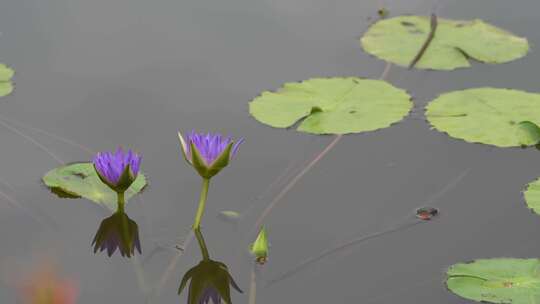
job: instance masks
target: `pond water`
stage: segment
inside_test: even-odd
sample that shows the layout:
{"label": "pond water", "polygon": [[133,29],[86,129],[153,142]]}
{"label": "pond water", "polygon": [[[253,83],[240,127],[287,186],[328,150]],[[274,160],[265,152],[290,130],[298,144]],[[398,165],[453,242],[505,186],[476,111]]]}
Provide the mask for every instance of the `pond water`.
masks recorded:
{"label": "pond water", "polygon": [[[329,136],[312,136],[292,130],[275,129],[262,125],[248,115],[247,103],[264,90],[274,90],[286,82],[326,76],[355,76],[379,78],[386,64],[362,52],[358,39],[377,15],[378,1],[270,0],[189,1],[167,0],[16,0],[0,4],[0,61],[15,68],[16,93],[0,99],[1,116],[68,138],[95,151],[114,149],[118,145],[130,146],[143,154],[142,170],[149,176],[149,187],[126,206],[129,216],[138,222],[144,254],[134,260],[94,253],[90,244],[102,218],[110,214],[86,200],[63,200],[49,193],[40,183],[40,177],[60,163],[28,140],[1,126],[0,178],[7,184],[0,188],[20,202],[19,208],[0,197],[0,303],[16,303],[15,279],[46,256],[54,259],[62,275],[77,280],[80,290],[79,303],[185,303],[186,294],[175,294],[183,274],[201,257],[194,243],[187,247],[159,293],[148,300],[146,291],[157,283],[178,251],[173,244],[180,244],[189,231],[197,205],[201,179],[182,160],[175,131],[196,129],[229,133],[246,139],[233,163],[213,179],[202,229],[212,257],[225,263],[245,294],[232,293],[234,303],[247,303],[252,262],[244,253],[247,237],[261,211],[281,189],[277,186],[256,199],[294,160],[296,171],[333,139]],[[438,16],[456,19],[480,18],[530,40],[533,50],[525,58],[503,65],[473,64],[472,68],[448,72],[419,71],[392,66],[386,80],[414,95],[415,110],[402,122],[384,130],[345,136],[274,208],[265,221],[271,245],[269,259],[260,274],[256,303],[465,303],[447,290],[443,283],[445,269],[454,263],[489,257],[537,257],[540,247],[535,235],[540,228],[540,218],[526,209],[521,192],[527,183],[540,176],[539,152],[534,149],[500,148],[466,143],[430,129],[421,112],[427,102],[443,92],[481,86],[508,87],[537,93],[540,56],[534,49],[540,40],[537,21],[540,2],[532,0],[514,1],[492,0],[460,1],[441,0],[437,7]],[[291,277],[265,288],[265,283],[309,257],[342,242],[392,227],[424,205],[437,206],[441,214],[431,221],[368,240],[327,257]],[[52,151],[62,162],[87,161],[93,155],[35,130],[19,129]],[[382,1],[392,16],[407,14],[430,14],[435,3],[426,0]],[[220,210],[248,211],[237,226],[221,221],[217,216]],[[143,277],[137,275],[136,264],[143,264]],[[158,245],[168,248],[151,254]],[[459,182],[447,188],[459,176]]]}

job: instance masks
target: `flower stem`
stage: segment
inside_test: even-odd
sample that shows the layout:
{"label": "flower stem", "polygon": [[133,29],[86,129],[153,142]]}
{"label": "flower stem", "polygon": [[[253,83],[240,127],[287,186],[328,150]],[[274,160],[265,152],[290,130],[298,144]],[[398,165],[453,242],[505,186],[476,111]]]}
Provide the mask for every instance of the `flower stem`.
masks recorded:
{"label": "flower stem", "polygon": [[257,263],[253,263],[252,267],[250,285],[248,304],[256,304],[256,297],[257,281],[258,273],[259,271]]}
{"label": "flower stem", "polygon": [[124,213],[125,211],[125,192],[117,192],[117,212],[121,212]]}
{"label": "flower stem", "polygon": [[199,228],[197,228],[193,230],[198,241],[201,252],[202,257],[203,255],[203,260],[207,261],[210,260],[208,250],[205,243],[204,239],[201,233]]}
{"label": "flower stem", "polygon": [[209,186],[210,179],[208,178],[203,178],[203,180],[198,209],[196,214],[195,219],[193,226],[193,230],[197,231],[200,227],[200,225],[205,208],[207,197]]}

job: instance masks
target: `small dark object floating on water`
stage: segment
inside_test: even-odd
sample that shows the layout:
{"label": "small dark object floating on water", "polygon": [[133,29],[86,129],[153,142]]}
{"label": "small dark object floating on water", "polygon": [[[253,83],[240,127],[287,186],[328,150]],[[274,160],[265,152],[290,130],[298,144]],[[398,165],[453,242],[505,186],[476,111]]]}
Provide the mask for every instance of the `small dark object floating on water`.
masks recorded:
{"label": "small dark object floating on water", "polygon": [[416,210],[416,217],[422,220],[430,220],[435,216],[437,216],[439,212],[438,209],[431,207],[424,207]]}

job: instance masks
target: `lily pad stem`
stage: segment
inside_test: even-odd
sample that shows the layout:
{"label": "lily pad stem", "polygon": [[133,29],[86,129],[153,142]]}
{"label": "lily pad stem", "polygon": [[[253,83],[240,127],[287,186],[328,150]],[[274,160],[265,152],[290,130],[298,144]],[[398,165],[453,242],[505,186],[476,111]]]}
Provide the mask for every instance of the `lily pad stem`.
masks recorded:
{"label": "lily pad stem", "polygon": [[437,28],[438,23],[436,14],[433,13],[431,16],[431,28],[427,38],[420,50],[410,63],[408,67],[408,69],[412,69],[418,62],[422,57],[432,41],[435,36],[435,32]]}

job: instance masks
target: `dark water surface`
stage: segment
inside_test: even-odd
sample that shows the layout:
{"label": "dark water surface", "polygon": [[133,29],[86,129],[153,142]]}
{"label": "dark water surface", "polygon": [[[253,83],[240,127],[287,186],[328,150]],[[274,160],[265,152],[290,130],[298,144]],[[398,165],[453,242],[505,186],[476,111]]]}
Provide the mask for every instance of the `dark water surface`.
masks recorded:
{"label": "dark water surface", "polygon": [[[0,2],[0,60],[16,68],[16,92],[0,100],[0,114],[79,142],[95,150],[111,150],[121,143],[144,153],[143,169],[149,177],[150,187],[126,209],[140,227],[144,259],[157,244],[180,242],[191,226],[199,193],[200,179],[181,159],[175,130],[217,130],[247,139],[234,162],[214,179],[202,228],[212,256],[226,263],[245,294],[233,293],[233,303],[246,303],[251,265],[242,253],[242,239],[276,191],[257,202],[237,229],[215,218],[220,210],[246,210],[260,193],[286,168],[290,159],[307,160],[333,139],[266,127],[248,116],[247,103],[262,91],[279,87],[282,83],[320,76],[357,76],[379,78],[386,64],[363,53],[357,41],[376,14],[377,0],[263,0],[195,1],[173,0],[8,0]],[[474,64],[473,68],[450,72],[410,71],[393,66],[387,80],[413,93],[416,112],[394,127],[370,133],[346,136],[276,207],[266,221],[272,248],[262,279],[270,279],[306,258],[345,240],[384,229],[401,221],[465,170],[471,169],[458,185],[432,203],[441,209],[438,220],[377,238],[325,259],[314,266],[268,288],[259,285],[257,303],[465,303],[444,288],[444,269],[455,262],[492,257],[537,257],[540,250],[536,235],[540,228],[540,219],[525,207],[521,192],[526,184],[540,175],[540,154],[537,150],[501,149],[454,140],[429,128],[422,116],[423,105],[442,92],[478,86],[506,87],[539,92],[538,71],[540,67],[538,18],[539,0],[506,1],[502,0],[442,1],[438,9],[439,16],[457,19],[480,18],[529,39],[533,51],[524,59],[498,66]],[[59,164],[29,141],[1,127],[0,178],[14,187],[14,191],[2,185],[1,190],[16,197],[25,209],[15,208],[0,197],[0,303],[16,303],[12,279],[43,255],[54,256],[65,275],[78,279],[81,289],[79,304],[112,303],[145,303],[131,260],[92,253],[90,243],[101,220],[107,213],[87,201],[57,199],[39,184],[42,175]],[[200,257],[196,246],[189,246],[155,303],[185,303],[175,294],[181,277]],[[90,154],[35,132],[27,132],[66,162],[90,160]],[[391,14],[430,14],[434,2],[425,0],[384,1]],[[176,250],[158,252],[144,265],[146,285],[152,286],[166,268]]]}

